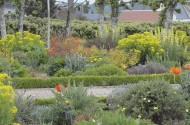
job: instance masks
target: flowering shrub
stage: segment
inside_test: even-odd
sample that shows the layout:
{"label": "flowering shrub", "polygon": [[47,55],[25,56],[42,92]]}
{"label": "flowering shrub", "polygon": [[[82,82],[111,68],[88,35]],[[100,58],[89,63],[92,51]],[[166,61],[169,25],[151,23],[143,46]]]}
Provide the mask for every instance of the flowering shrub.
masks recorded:
{"label": "flowering shrub", "polygon": [[107,58],[113,65],[117,66],[122,69],[125,70],[130,66],[132,66],[136,64],[137,64],[139,59],[138,58],[138,54],[130,52],[126,52],[122,50],[118,50],[116,49],[114,50],[110,50],[108,54]]}
{"label": "flowering shrub", "polygon": [[162,79],[157,79],[153,80],[141,82],[132,88],[124,92],[123,94],[118,100],[120,103],[120,105],[125,107],[126,111],[125,112],[127,116],[131,116],[135,118],[150,119],[155,123],[160,125],[163,124],[169,124],[166,122],[170,122],[177,123],[178,121],[182,121],[185,120],[188,112],[188,106],[184,97],[179,90],[175,90],[170,86],[168,82]]}
{"label": "flowering shrub", "polygon": [[3,125],[9,125],[13,123],[14,117],[17,111],[17,109],[14,105],[14,99],[15,93],[12,87],[11,86],[7,86],[3,85],[2,80],[3,82],[6,76],[7,78],[7,75],[5,74],[0,74],[0,113],[1,111],[0,116],[0,124]]}
{"label": "flowering shrub", "polygon": [[158,56],[162,55],[163,51],[164,51],[161,46],[160,43],[159,39],[155,36],[154,36],[149,32],[145,32],[141,34],[136,34],[128,36],[128,38],[121,39],[118,43],[117,47],[115,47],[119,49],[123,49],[127,52],[135,52],[140,54],[140,63],[143,63],[143,65],[146,61],[147,56],[154,57],[160,57]]}
{"label": "flowering shrub", "polygon": [[157,28],[159,29],[155,31],[155,35],[160,41],[161,46],[163,47],[164,51],[162,58],[162,61],[174,61],[183,65],[187,60],[188,58],[187,47],[189,43],[190,39],[189,35],[188,37],[185,31],[179,31],[181,30],[173,31],[175,30],[171,29],[168,35],[167,34],[165,29],[163,29]]}
{"label": "flowering shrub", "polygon": [[76,53],[79,46],[82,40],[80,38],[76,37],[70,36],[66,38],[65,38],[61,36],[58,36],[54,38],[52,36],[51,41],[49,52],[49,55],[54,57],[61,56],[65,56],[67,54],[71,54]]}

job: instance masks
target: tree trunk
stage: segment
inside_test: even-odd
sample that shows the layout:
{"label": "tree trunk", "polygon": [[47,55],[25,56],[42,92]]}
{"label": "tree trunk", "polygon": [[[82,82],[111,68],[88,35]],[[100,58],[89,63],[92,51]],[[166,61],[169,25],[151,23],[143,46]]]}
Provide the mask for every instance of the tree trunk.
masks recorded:
{"label": "tree trunk", "polygon": [[71,27],[71,21],[70,16],[71,18],[70,12],[73,8],[74,4],[74,0],[68,0],[68,5],[67,16],[66,25],[66,29],[65,36],[69,36],[70,35]]}
{"label": "tree trunk", "polygon": [[100,33],[101,37],[104,37],[105,36],[104,23],[103,25],[104,17],[104,5],[101,5],[99,6],[100,10],[99,20],[100,28]]}
{"label": "tree trunk", "polygon": [[167,35],[168,35],[172,26],[173,16],[174,8],[173,7],[169,7],[166,11],[166,18],[164,22],[164,23],[166,30]]}
{"label": "tree trunk", "polygon": [[25,6],[25,0],[22,0],[21,3],[20,16],[19,29],[20,34],[21,32],[21,37],[23,37],[23,30],[24,20]]}
{"label": "tree trunk", "polygon": [[47,0],[48,14],[48,27],[47,40],[47,45],[49,49],[50,47],[50,0]]}
{"label": "tree trunk", "polygon": [[2,38],[6,37],[6,25],[5,21],[4,12],[3,5],[1,5],[0,8],[0,20],[1,30],[1,34]]}

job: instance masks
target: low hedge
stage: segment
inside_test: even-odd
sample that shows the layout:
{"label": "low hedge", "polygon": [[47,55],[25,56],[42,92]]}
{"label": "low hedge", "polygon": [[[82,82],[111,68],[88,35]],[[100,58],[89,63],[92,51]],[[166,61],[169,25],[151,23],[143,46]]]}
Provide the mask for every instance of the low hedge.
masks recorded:
{"label": "low hedge", "polygon": [[[45,105],[45,106],[53,104],[55,102],[55,98],[38,98],[36,99],[35,100],[35,104],[40,106]],[[99,103],[106,103],[107,99],[107,97],[95,97],[97,98]]]}
{"label": "low hedge", "polygon": [[[71,80],[71,84],[74,81],[76,85],[82,83],[83,83],[84,86],[110,86],[121,85],[131,83],[136,83],[140,81],[143,81],[151,79],[159,78],[163,78],[167,80],[172,84],[174,83],[173,76],[173,74],[153,74],[151,75],[135,75],[117,76],[77,76],[63,77],[59,77],[43,78],[14,78],[12,79],[13,87],[17,89],[26,88],[53,88],[58,84],[62,84],[67,85]],[[179,80],[179,77],[177,77],[177,80]]]}

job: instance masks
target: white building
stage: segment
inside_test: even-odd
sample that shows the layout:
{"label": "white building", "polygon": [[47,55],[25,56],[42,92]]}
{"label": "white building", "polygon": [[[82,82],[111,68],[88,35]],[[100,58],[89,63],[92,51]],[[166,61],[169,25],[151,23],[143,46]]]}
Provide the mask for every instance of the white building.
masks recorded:
{"label": "white building", "polygon": [[16,7],[12,6],[11,3],[7,2],[5,2],[3,6],[4,12],[4,14],[9,14],[17,12],[16,11]]}

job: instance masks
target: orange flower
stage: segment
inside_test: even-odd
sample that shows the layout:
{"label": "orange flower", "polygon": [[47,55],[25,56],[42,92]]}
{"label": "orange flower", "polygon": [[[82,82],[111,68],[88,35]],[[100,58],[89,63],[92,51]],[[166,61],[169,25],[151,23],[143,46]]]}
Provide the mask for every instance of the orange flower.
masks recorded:
{"label": "orange flower", "polygon": [[171,67],[170,70],[170,72],[175,74],[178,75],[182,72],[181,71],[180,67]]}
{"label": "orange flower", "polygon": [[190,64],[186,64],[185,66],[184,64],[184,69],[190,70]]}

